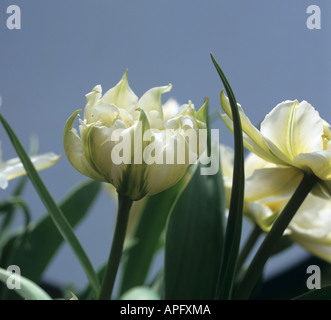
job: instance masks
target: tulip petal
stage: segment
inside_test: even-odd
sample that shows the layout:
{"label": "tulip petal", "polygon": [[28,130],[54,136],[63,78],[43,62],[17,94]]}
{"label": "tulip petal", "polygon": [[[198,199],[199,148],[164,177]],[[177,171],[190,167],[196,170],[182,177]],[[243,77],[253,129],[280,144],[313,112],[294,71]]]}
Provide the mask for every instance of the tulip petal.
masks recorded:
{"label": "tulip petal", "polygon": [[166,122],[170,119],[176,116],[179,110],[179,104],[175,99],[171,98],[170,97],[163,105],[163,110],[164,122]]}
{"label": "tulip petal", "polygon": [[[178,182],[184,175],[189,165],[189,147],[187,142],[183,136],[174,130],[173,134],[169,139],[168,143],[164,143],[165,137],[160,135],[156,136],[156,140],[159,145],[159,147],[162,151],[163,162],[160,164],[154,163],[147,166],[146,175],[148,184],[146,189],[149,195],[155,194],[172,186]],[[178,151],[183,153],[179,156]],[[163,131],[161,135],[165,135]]]}
{"label": "tulip petal", "polygon": [[102,175],[97,172],[89,162],[83,150],[82,146],[82,142],[80,138],[77,133],[76,129],[73,128],[73,124],[75,119],[81,110],[77,110],[70,116],[66,123],[64,130],[63,142],[64,144],[64,149],[68,159],[74,168],[84,175],[91,178],[95,180],[105,181]]}
{"label": "tulip petal", "polygon": [[6,189],[8,185],[8,180],[6,175],[2,173],[0,173],[0,188],[2,189]]}
{"label": "tulip petal", "polygon": [[311,171],[319,178],[323,180],[331,180],[331,150],[320,151],[316,152],[300,154],[294,158],[294,165],[297,167],[302,169],[306,171]]}
{"label": "tulip petal", "polygon": [[326,181],[321,181],[317,183],[314,187],[311,192],[312,194],[321,198],[327,199],[330,200],[331,196],[331,181],[330,181],[324,180]]}
{"label": "tulip petal", "polygon": [[259,225],[259,226],[263,231],[267,232],[271,229],[272,224],[276,218],[276,216],[269,206],[261,202],[255,201],[253,202],[245,202],[244,210],[245,214],[246,215],[252,220]]}
{"label": "tulip petal", "polygon": [[[277,164],[285,164],[282,160],[278,158],[273,156],[269,151],[269,149],[265,149],[256,143],[243,131],[243,143],[245,147],[246,148],[260,157],[266,161],[271,162]],[[233,133],[233,121],[225,114],[221,114],[222,113],[219,114],[224,123],[231,132]]]}
{"label": "tulip petal", "polygon": [[278,166],[275,164],[264,160],[264,159],[258,156],[254,153],[250,152],[247,157],[246,155],[245,162],[245,174],[246,178],[250,176],[256,170],[264,168],[274,168]]}
{"label": "tulip petal", "polygon": [[[22,163],[20,159],[18,158],[14,158],[3,163],[0,167],[1,174],[7,175],[6,176],[8,180],[10,180],[15,178],[26,174],[26,172]],[[33,156],[32,155],[31,160],[37,170],[42,170],[47,168],[51,166],[57,162],[60,158],[61,157],[53,153],[49,152],[44,154]]]}
{"label": "tulip petal", "polygon": [[[264,138],[258,129],[254,126],[252,124],[249,119],[245,114],[241,106],[237,104],[241,122],[243,134],[244,144],[246,148],[255,153],[267,161],[272,162],[278,164],[284,164],[284,162],[273,154],[270,150]],[[221,105],[226,114],[225,115],[220,113],[220,117],[231,132],[233,132],[233,122],[230,103],[228,98],[224,95],[224,90],[222,90],[221,95]]]}
{"label": "tulip petal", "polygon": [[291,233],[291,238],[313,254],[331,263],[331,204],[330,200],[324,200],[314,196],[310,195],[305,200],[289,226]]}
{"label": "tulip petal", "polygon": [[92,112],[94,107],[98,104],[102,95],[102,89],[101,85],[96,85],[92,90],[90,93],[86,94],[86,106],[84,110],[84,119],[86,119],[88,123],[93,122],[94,120],[92,116]]}
{"label": "tulip petal", "polygon": [[[318,113],[310,104],[305,101],[299,103],[297,100],[293,101],[288,100],[277,105],[265,118],[261,124],[261,131],[262,135],[270,140],[278,148],[274,148],[270,145],[270,149],[279,157],[285,154],[289,164],[293,160],[295,156],[301,153],[309,153],[324,149],[323,148],[323,142],[321,137],[323,133],[323,122]],[[282,154],[279,154],[279,149]]]}
{"label": "tulip petal", "polygon": [[226,180],[230,179],[231,181],[231,186],[232,184],[233,169],[234,157],[234,150],[229,147],[221,144],[220,147],[221,160],[221,164],[223,179],[227,179]]}
{"label": "tulip petal", "polygon": [[284,198],[290,197],[296,189],[303,177],[303,172],[298,169],[294,168],[288,168],[277,167],[273,168],[266,168],[255,170],[253,174],[245,180],[245,201],[253,201],[262,199],[265,201],[275,201]]}
{"label": "tulip petal", "polygon": [[134,93],[130,87],[128,83],[127,76],[128,71],[127,69],[119,82],[118,82],[116,86],[107,91],[102,98],[100,102],[100,104],[112,104],[120,108],[125,109],[130,112],[134,109],[138,100],[138,98]]}
{"label": "tulip petal", "polygon": [[[139,100],[137,104],[137,108],[143,109],[147,115],[149,121],[151,125],[151,127],[155,127],[153,123],[151,121],[149,114],[152,110],[157,112],[157,118],[159,118],[163,123],[163,113],[161,97],[162,94],[170,91],[172,87],[171,83],[168,86],[158,87],[153,88],[144,93],[144,94]],[[156,117],[154,114],[154,118]]]}

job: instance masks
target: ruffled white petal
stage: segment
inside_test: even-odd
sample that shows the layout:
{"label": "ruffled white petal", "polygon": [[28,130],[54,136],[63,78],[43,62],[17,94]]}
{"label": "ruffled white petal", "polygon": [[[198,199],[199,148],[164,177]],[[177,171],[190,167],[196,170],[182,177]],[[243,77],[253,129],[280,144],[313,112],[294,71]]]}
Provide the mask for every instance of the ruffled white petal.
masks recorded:
{"label": "ruffled white petal", "polygon": [[8,181],[7,176],[3,173],[0,172],[0,188],[2,189],[6,189],[8,185]]}
{"label": "ruffled white petal", "polygon": [[272,201],[290,197],[296,189],[303,177],[303,172],[295,168],[283,168],[278,167],[274,168],[265,168],[254,171],[252,175],[246,179],[245,184],[245,201],[253,201],[263,199],[267,201]]}
{"label": "ruffled white petal", "polygon": [[[265,118],[261,124],[261,134],[272,142],[277,148],[275,152],[277,156],[281,157],[285,156],[289,164],[291,163],[296,155],[303,153],[308,153],[322,150],[323,144],[321,137],[323,133],[323,122],[318,113],[310,104],[305,101],[299,103],[297,100],[293,101],[288,100],[277,105]],[[277,153],[279,149],[282,154]],[[274,151],[272,146],[270,146],[272,151]]]}
{"label": "ruffled white petal", "polygon": [[[7,178],[7,180],[10,180],[26,174],[24,167],[19,158],[15,158],[5,162],[0,166],[0,170],[1,174],[4,174]],[[30,158],[32,162],[37,170],[42,170],[48,168],[56,163],[60,158],[60,156],[55,154],[51,152],[43,154],[34,156]]]}
{"label": "ruffled white petal", "polygon": [[87,158],[83,150],[82,142],[80,138],[77,133],[76,129],[73,128],[73,124],[75,119],[80,111],[81,110],[77,110],[77,111],[73,113],[71,117],[67,121],[64,130],[63,142],[64,144],[64,149],[68,159],[74,168],[84,175],[93,179],[102,181],[106,181],[104,177],[99,173],[94,168],[90,163]]}
{"label": "ruffled white petal", "polygon": [[318,177],[323,180],[331,180],[331,150],[326,150],[317,152],[298,154],[294,159],[294,165],[297,167],[309,172],[311,171]]}
{"label": "ruffled white petal", "polygon": [[127,76],[128,71],[127,69],[121,79],[117,85],[106,92],[102,98],[100,102],[100,104],[112,104],[118,107],[119,108],[125,109],[130,112],[134,109],[137,103],[138,99],[138,98],[134,93],[130,87],[128,83]]}
{"label": "ruffled white petal", "polygon": [[161,97],[163,93],[169,92],[173,86],[170,83],[168,86],[158,87],[153,88],[147,91],[139,100],[137,104],[137,108],[144,110],[152,127],[154,127],[158,129],[162,129],[161,124],[163,127],[163,118],[164,120],[162,105]]}

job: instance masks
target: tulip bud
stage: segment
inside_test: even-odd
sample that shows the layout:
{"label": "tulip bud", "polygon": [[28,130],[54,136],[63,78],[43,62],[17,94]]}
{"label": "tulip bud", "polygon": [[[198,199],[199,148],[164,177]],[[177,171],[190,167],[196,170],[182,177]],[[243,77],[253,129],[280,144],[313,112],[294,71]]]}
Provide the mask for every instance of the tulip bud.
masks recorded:
{"label": "tulip bud", "polygon": [[197,113],[192,102],[179,106],[175,100],[169,100],[162,109],[161,95],[171,90],[171,84],[163,87],[156,87],[148,90],[139,100],[129,86],[126,71],[119,83],[108,91],[102,97],[102,89],[100,85],[94,87],[90,93],[86,95],[86,106],[84,112],[84,119],[80,120],[79,133],[73,127],[74,121],[81,110],[75,111],[67,121],[64,130],[64,146],[65,152],[71,164],[81,173],[93,179],[113,184],[119,194],[127,196],[133,200],[139,200],[145,196],[158,193],[172,186],[181,179],[190,165],[196,161],[204,150],[207,142],[199,136],[201,130],[206,130],[207,100]]}

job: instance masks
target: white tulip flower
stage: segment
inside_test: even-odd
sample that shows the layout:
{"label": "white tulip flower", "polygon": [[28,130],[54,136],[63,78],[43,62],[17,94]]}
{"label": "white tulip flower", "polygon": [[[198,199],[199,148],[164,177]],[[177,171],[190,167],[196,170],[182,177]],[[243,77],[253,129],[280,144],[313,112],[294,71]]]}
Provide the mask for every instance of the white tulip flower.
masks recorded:
{"label": "white tulip flower", "polygon": [[[261,124],[260,130],[254,127],[244,112],[240,105],[238,105],[242,126],[244,142],[245,147],[268,162],[272,163],[276,165],[263,170],[259,170],[256,177],[264,187],[260,191],[266,194],[287,196],[293,192],[298,185],[304,174],[313,174],[320,180],[313,188],[312,193],[319,196],[329,198],[331,197],[331,136],[330,125],[320,117],[319,113],[306,101],[298,102],[297,100],[291,101],[287,100],[277,105],[265,118]],[[228,99],[222,91],[221,96],[221,105],[226,114],[221,114],[221,117],[230,130],[233,130],[232,115]]]}
{"label": "white tulip flower", "polygon": [[[322,198],[309,194],[304,201],[286,229],[284,233],[290,237],[293,241],[301,246],[314,255],[323,259],[331,263],[331,200]],[[259,171],[277,167],[276,165],[266,161],[252,153],[245,158],[245,183],[244,212],[247,217],[261,228],[264,232],[268,232],[279,215],[288,202],[289,198],[280,197],[264,192],[263,187],[264,180],[259,181],[258,177],[262,176]],[[223,176],[227,197],[230,197],[232,185],[233,157],[233,151],[231,148],[221,145],[221,164]],[[275,189],[282,188],[281,176]],[[271,183],[276,181],[273,179]],[[268,190],[272,189],[271,186]]]}
{"label": "white tulip flower", "polygon": [[196,161],[204,150],[206,143],[201,143],[199,131],[206,130],[207,101],[197,113],[192,102],[179,106],[176,101],[170,100],[162,108],[161,95],[171,90],[171,84],[163,87],[156,87],[148,90],[139,100],[129,86],[126,71],[117,85],[102,95],[102,89],[100,85],[93,88],[92,92],[86,95],[86,106],[84,112],[84,118],[80,122],[79,130],[80,134],[73,128],[74,121],[81,110],[74,112],[65,125],[64,134],[64,148],[67,156],[73,167],[81,173],[93,179],[110,183],[114,185],[118,193],[127,196],[133,200],[138,200],[147,195],[155,194],[169,188],[181,179],[189,166]]}

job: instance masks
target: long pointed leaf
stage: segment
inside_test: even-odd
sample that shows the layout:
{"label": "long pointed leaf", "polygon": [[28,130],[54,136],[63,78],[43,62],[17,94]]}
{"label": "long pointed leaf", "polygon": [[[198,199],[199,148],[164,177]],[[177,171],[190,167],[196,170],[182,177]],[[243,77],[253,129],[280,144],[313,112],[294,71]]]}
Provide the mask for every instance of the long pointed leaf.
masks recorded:
{"label": "long pointed leaf", "polygon": [[69,245],[73,251],[84,270],[93,287],[94,293],[98,296],[100,288],[100,284],[94,269],[87,255],[76,236],[67,220],[47,189],[30,159],[16,135],[4,117],[0,113],[0,120],[8,135],[17,153],[23,164],[29,178],[43,203],[51,216],[52,219],[58,229],[65,240]]}
{"label": "long pointed leaf", "polygon": [[30,300],[51,300],[51,297],[41,288],[33,282],[30,280],[24,277],[14,273],[12,273],[4,269],[0,268],[0,281],[2,281],[5,285],[10,276],[11,278],[9,279],[16,283],[19,283],[19,287],[16,289],[11,289],[14,290],[19,294],[22,298]]}
{"label": "long pointed leaf", "polygon": [[166,234],[165,253],[165,268],[164,273],[165,299],[190,299],[194,300],[199,299],[214,299],[221,261],[224,237],[225,203],[225,197],[221,169],[216,175],[200,175],[201,163],[196,170],[188,185],[182,192],[173,209],[169,218]]}
{"label": "long pointed leaf", "polygon": [[[12,257],[10,254],[17,238],[24,234],[24,230],[17,231],[7,243],[4,249],[7,260],[3,265],[7,265],[14,264],[19,266],[24,272],[24,276],[37,283],[41,280],[43,274],[49,264],[62,243],[63,243],[63,238],[51,219],[50,215],[44,215],[37,223],[29,226],[25,240],[26,245],[15,249]],[[85,217],[88,212],[90,207],[97,195],[101,184],[95,181],[89,181],[81,184],[72,190],[70,194],[61,202],[60,207],[72,227],[74,227]],[[39,263],[31,263],[32,260]]]}
{"label": "long pointed leaf", "polygon": [[237,257],[238,258],[241,236],[243,213],[244,189],[244,184],[245,180],[244,175],[244,160],[243,139],[240,118],[235,97],[233,92],[222,70],[214,58],[212,54],[211,55],[212,61],[222,81],[230,101],[233,119],[234,133],[234,159],[233,182],[230,204],[229,211],[229,215],[226,230],[223,260],[217,293],[217,297],[221,299],[229,299],[231,295],[236,266]]}

